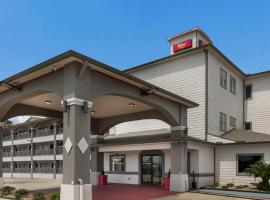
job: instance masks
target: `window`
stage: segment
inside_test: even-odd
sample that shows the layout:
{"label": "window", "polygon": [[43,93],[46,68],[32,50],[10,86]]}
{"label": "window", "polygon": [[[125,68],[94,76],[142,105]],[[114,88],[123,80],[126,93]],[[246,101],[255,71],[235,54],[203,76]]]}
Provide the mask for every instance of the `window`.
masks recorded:
{"label": "window", "polygon": [[247,168],[252,164],[253,164],[258,161],[263,159],[263,154],[248,154],[244,155],[237,155],[237,172],[240,173],[245,173],[245,169]]}
{"label": "window", "polygon": [[245,122],[245,130],[250,130],[251,132],[252,128],[252,122]]}
{"label": "window", "polygon": [[125,171],[125,156],[123,155],[111,155],[110,158],[110,171],[115,172],[121,172]]}
{"label": "window", "polygon": [[236,128],[236,118],[235,118],[231,116],[230,119],[230,126],[234,128]]}
{"label": "window", "polygon": [[245,86],[245,99],[247,100],[252,98],[252,85],[249,85]]}
{"label": "window", "polygon": [[220,115],[220,130],[223,131],[227,131],[227,115],[221,112]]}
{"label": "window", "polygon": [[230,92],[234,94],[236,94],[236,79],[234,77],[230,76]]}
{"label": "window", "polygon": [[227,72],[221,68],[220,69],[220,86],[224,88],[225,89],[227,89]]}

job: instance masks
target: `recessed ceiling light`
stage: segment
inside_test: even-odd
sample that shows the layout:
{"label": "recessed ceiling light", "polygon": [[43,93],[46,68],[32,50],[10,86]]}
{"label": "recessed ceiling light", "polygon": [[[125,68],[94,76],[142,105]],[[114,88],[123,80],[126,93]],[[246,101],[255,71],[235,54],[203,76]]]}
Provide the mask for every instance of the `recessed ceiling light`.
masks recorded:
{"label": "recessed ceiling light", "polygon": [[46,100],[48,101],[45,101],[46,104],[52,104],[52,101]]}
{"label": "recessed ceiling light", "polygon": [[91,114],[95,114],[97,112],[95,111],[91,111]]}
{"label": "recessed ceiling light", "polygon": [[130,103],[128,104],[130,107],[134,107],[136,105],[134,103]]}

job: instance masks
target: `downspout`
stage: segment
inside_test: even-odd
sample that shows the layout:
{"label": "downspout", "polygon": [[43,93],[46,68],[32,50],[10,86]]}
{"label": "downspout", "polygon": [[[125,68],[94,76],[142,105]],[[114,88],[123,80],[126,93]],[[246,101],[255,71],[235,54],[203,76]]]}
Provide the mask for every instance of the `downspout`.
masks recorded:
{"label": "downspout", "polygon": [[205,47],[204,51],[205,53],[205,139],[207,142],[208,138],[208,51]]}
{"label": "downspout", "polygon": [[84,199],[83,196],[83,185],[84,183],[82,179],[80,178],[78,179],[79,187],[79,199],[77,200],[83,200]]}
{"label": "downspout", "polygon": [[245,127],[245,81],[243,78],[243,123],[242,127],[243,125],[243,131]]}
{"label": "downspout", "polygon": [[214,150],[213,154],[214,152],[214,169],[213,167],[214,171],[214,184],[216,184],[216,166],[215,168],[216,164],[216,148],[215,146],[213,150]]}

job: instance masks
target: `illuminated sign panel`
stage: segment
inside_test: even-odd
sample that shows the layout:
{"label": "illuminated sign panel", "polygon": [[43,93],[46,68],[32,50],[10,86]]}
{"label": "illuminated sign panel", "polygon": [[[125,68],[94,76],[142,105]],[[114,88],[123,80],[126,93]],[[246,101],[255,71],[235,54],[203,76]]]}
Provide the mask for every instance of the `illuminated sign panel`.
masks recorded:
{"label": "illuminated sign panel", "polygon": [[186,49],[192,47],[192,40],[190,39],[191,40],[187,40],[180,43],[176,44],[173,45],[173,52],[175,53],[180,51],[184,49]]}

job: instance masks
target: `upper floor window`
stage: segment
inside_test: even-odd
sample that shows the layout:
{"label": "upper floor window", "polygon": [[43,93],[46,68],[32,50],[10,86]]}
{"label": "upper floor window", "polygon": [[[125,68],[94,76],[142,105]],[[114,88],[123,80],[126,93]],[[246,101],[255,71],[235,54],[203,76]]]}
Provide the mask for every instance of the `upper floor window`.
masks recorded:
{"label": "upper floor window", "polygon": [[220,113],[220,130],[223,131],[227,131],[227,115],[221,112]]}
{"label": "upper floor window", "polygon": [[230,119],[230,126],[234,128],[236,128],[236,118],[235,118],[231,116]]}
{"label": "upper floor window", "polygon": [[252,128],[252,122],[245,122],[245,130],[250,130],[251,132]]}
{"label": "upper floor window", "polygon": [[234,94],[236,94],[236,79],[232,76],[230,76],[230,92]]}
{"label": "upper floor window", "polygon": [[227,72],[221,68],[220,69],[220,86],[224,88],[225,89],[227,89]]}
{"label": "upper floor window", "polygon": [[245,99],[248,100],[246,99],[251,99],[252,97],[252,85],[249,85],[245,86]]}

